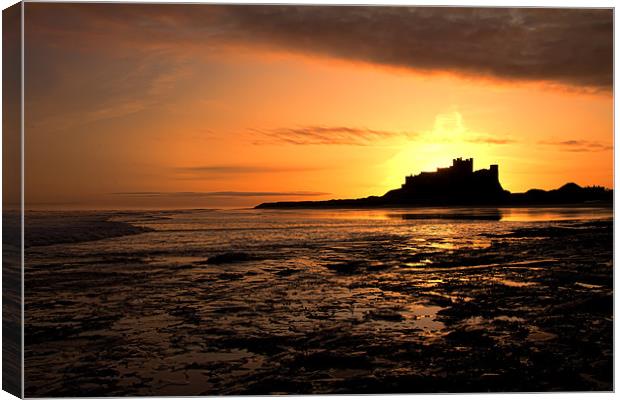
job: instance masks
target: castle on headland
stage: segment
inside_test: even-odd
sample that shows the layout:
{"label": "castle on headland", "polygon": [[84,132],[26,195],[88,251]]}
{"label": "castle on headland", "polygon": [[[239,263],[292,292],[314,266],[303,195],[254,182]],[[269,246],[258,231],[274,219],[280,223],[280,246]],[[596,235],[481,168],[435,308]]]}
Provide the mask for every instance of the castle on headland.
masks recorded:
{"label": "castle on headland", "polygon": [[416,175],[410,175],[405,178],[405,183],[398,189],[393,190],[387,193],[387,197],[406,202],[413,201],[440,201],[444,200],[451,202],[455,200],[466,202],[477,200],[496,200],[507,194],[499,182],[499,169],[497,164],[493,164],[489,168],[474,171],[473,164],[473,158],[455,158],[451,167],[439,168],[434,172],[422,172]]}
{"label": "castle on headland", "polygon": [[382,196],[372,196],[355,199],[337,199],[321,201],[278,202],[260,204],[255,208],[330,208],[375,207],[448,206],[460,205],[467,206],[490,206],[569,204],[613,204],[613,190],[600,187],[582,187],[573,183],[569,183],[557,189],[547,191],[538,189],[531,189],[523,193],[512,193],[503,189],[499,181],[499,169],[497,164],[492,164],[489,168],[473,171],[473,158],[455,158],[450,167],[439,168],[434,172],[423,172],[405,177],[405,183],[399,188],[389,191]]}

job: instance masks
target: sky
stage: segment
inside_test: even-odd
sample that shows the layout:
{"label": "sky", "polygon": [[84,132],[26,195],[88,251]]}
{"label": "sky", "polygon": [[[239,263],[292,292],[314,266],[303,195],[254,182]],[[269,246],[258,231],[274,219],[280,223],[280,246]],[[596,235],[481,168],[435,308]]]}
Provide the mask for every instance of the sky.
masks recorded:
{"label": "sky", "polygon": [[454,157],[474,158],[475,170],[498,164],[502,186],[511,192],[556,188],[568,182],[613,187],[613,12],[609,9],[478,8],[200,5],[196,4],[25,3],[25,207],[45,209],[248,207],[265,201],[352,198],[380,195],[401,185],[405,176],[450,165]]}

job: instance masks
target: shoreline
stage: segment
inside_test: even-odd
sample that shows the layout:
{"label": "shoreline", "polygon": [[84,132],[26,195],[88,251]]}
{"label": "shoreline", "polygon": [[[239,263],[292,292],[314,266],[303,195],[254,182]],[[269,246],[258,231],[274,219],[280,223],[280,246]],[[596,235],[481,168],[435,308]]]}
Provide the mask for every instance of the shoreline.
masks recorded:
{"label": "shoreline", "polygon": [[[431,209],[466,208],[489,209],[512,208],[597,208],[614,208],[614,204],[612,200],[611,202],[573,203],[529,203],[507,204],[439,204],[435,205],[427,204],[393,204],[371,205],[306,204],[306,202],[276,203],[263,203],[253,207],[252,209],[259,210],[307,209],[353,210],[357,209],[361,210],[386,209]],[[336,201],[350,201],[348,200],[333,200]]]}

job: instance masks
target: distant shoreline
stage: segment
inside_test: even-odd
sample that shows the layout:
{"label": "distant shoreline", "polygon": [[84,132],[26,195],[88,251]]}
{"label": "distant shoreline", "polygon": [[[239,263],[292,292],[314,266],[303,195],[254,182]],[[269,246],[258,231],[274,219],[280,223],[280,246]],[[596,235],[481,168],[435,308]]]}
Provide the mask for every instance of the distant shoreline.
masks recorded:
{"label": "distant shoreline", "polygon": [[351,199],[339,199],[320,201],[277,202],[258,204],[255,209],[300,208],[310,209],[315,208],[399,208],[410,207],[414,208],[423,207],[520,207],[572,206],[613,205],[613,190],[600,187],[582,187],[573,183],[568,183],[559,188],[547,191],[538,189],[531,189],[524,193],[511,193],[507,191],[491,192],[486,195],[474,192],[456,193],[420,194],[397,189],[388,192],[382,196],[370,196],[365,198]]}
{"label": "distant shoreline", "polygon": [[286,202],[284,206],[283,203],[261,203],[251,209],[264,210],[291,209],[316,209],[353,210],[357,209],[362,210],[385,209],[415,209],[454,208],[456,207],[490,209],[501,208],[556,208],[562,207],[573,208],[586,208],[590,207],[613,208],[613,201],[596,202],[588,203],[546,203],[490,204],[438,204],[434,205],[430,204],[394,204],[372,205],[318,205],[294,204],[295,203],[306,203],[302,201],[300,202]]}

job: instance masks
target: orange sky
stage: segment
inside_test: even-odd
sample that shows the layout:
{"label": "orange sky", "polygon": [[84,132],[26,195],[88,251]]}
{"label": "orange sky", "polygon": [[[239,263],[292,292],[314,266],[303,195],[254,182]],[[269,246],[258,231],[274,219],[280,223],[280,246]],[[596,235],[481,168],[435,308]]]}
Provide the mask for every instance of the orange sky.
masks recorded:
{"label": "orange sky", "polygon": [[[423,28],[408,33],[410,16],[377,10],[348,14],[348,10],[320,7],[312,10],[262,7],[266,13],[206,5],[144,6],[26,3],[26,55],[26,208],[250,207],[263,201],[362,197],[381,194],[400,185],[405,175],[450,165],[452,157],[473,157],[476,170],[498,162],[502,187],[515,193],[531,188],[554,189],[571,180],[581,185],[613,186],[613,100],[607,65],[607,49],[597,35],[607,35],[609,9],[593,15],[579,11],[563,15],[507,13],[500,10],[461,14],[470,24],[444,16],[450,14],[438,9],[425,16],[441,32],[428,39]],[[496,43],[496,33],[538,27],[541,33],[524,42]],[[545,51],[550,35],[569,42],[564,50]],[[591,60],[566,67],[571,57]],[[307,30],[288,24],[292,14]],[[592,34],[591,55],[583,37]],[[313,25],[326,34],[315,38]],[[365,27],[358,32],[348,26],[353,23]],[[579,35],[565,36],[574,29]]]}

